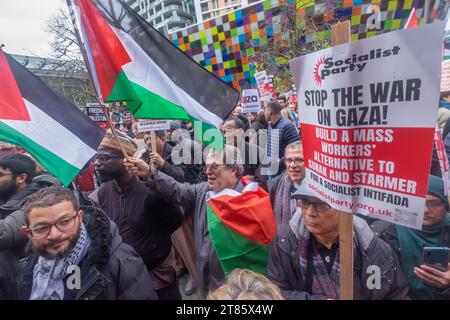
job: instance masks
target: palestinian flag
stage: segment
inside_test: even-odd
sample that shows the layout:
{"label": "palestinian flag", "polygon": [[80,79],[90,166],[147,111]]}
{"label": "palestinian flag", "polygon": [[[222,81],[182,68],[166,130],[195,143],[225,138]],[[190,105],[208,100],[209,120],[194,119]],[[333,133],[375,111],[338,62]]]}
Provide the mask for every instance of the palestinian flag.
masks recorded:
{"label": "palestinian flag", "polygon": [[[218,193],[208,192],[207,215],[208,227],[212,243],[225,274],[227,275],[236,268],[246,268],[262,274],[266,274],[266,267],[269,251],[269,247],[276,233],[276,228],[274,216],[268,193],[259,187],[257,183],[252,182],[247,184],[241,193],[230,189],[226,189]],[[242,183],[247,183],[243,179]]]}
{"label": "palestinian flag", "polygon": [[0,50],[0,140],[20,146],[26,150],[42,164],[47,170],[60,179],[64,185],[68,185],[95,153],[105,132],[73,105],[51,89],[44,83],[7,54]]}
{"label": "palestinian flag", "polygon": [[194,121],[201,121],[203,128],[218,128],[224,119],[234,109],[240,94],[227,84],[204,69],[181,51],[142,18],[123,1],[117,0],[68,0],[77,33],[84,49],[84,54],[94,80],[97,91],[106,102],[119,101],[126,101],[128,109],[139,119],[174,119]]}

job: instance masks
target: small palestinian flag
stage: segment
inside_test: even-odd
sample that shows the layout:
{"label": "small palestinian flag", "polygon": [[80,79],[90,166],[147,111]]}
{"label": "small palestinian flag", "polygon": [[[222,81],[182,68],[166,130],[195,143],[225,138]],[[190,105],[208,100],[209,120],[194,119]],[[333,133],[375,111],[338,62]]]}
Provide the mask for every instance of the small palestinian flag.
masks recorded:
{"label": "small palestinian flag", "polygon": [[[269,251],[269,247],[276,233],[276,228],[274,216],[268,193],[259,187],[257,183],[252,182],[247,184],[241,193],[230,189],[226,189],[218,193],[209,192],[207,203],[207,216],[208,226],[212,243],[225,274],[227,275],[236,268],[246,268],[262,274],[266,274],[266,267]],[[247,183],[243,179],[242,183]]]}
{"label": "small palestinian flag", "polygon": [[103,130],[73,105],[57,93],[53,91],[44,83],[7,54],[0,50],[0,140],[8,142],[22,147],[40,162],[47,170],[60,179],[64,185],[68,185],[84,166],[95,154],[104,134]]}
{"label": "small palestinian flag", "polygon": [[240,94],[227,84],[204,69],[175,46],[134,11],[122,0],[68,0],[77,33],[84,49],[85,56],[95,83],[97,91],[106,102],[119,101],[126,101],[128,109],[139,119],[175,119],[193,121],[201,121],[203,130],[209,128],[218,128],[225,118],[235,106]]}

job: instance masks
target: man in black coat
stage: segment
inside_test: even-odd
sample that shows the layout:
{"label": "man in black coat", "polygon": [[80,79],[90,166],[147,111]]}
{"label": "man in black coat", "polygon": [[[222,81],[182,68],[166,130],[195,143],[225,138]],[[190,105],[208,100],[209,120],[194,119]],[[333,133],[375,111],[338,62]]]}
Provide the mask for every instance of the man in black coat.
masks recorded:
{"label": "man in black coat", "polygon": [[60,185],[59,180],[48,174],[42,174],[35,176],[36,166],[35,162],[29,157],[22,154],[7,154],[0,158],[0,266],[0,300],[5,299],[13,299],[16,295],[14,283],[17,272],[17,263],[19,259],[23,258],[25,246],[27,242],[27,237],[20,232],[20,228],[24,225],[25,220],[22,208],[28,197],[44,187],[55,185]]}
{"label": "man in black coat", "polygon": [[[166,201],[155,192],[147,187],[144,182],[129,174],[124,165],[123,161],[124,157],[116,140],[111,133],[107,132],[99,147],[96,159],[96,170],[102,177],[109,176],[109,181],[102,184],[97,193],[97,202],[110,219],[116,223],[124,242],[132,246],[142,258],[150,274],[157,293],[160,300],[172,300],[181,299],[175,269],[175,259],[170,235],[183,223],[183,213],[181,208]],[[136,151],[136,146],[132,140],[118,131],[117,136],[128,155],[132,156]]]}
{"label": "man in black coat", "polygon": [[75,197],[70,190],[62,187],[50,187],[42,190],[30,197],[24,209],[27,227],[23,228],[23,232],[27,234],[31,241],[32,252],[27,257],[20,261],[20,271],[18,279],[19,299],[42,300],[88,300],[105,299],[109,300],[126,299],[157,299],[156,293],[153,288],[151,279],[142,260],[133,248],[123,242],[115,225],[103,213],[92,207],[81,210]]}

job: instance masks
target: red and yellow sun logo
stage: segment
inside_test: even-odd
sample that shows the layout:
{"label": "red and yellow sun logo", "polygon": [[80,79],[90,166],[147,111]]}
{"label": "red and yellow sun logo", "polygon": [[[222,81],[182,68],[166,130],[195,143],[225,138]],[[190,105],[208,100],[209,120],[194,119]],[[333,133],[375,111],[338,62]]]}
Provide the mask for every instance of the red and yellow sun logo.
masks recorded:
{"label": "red and yellow sun logo", "polygon": [[314,81],[316,85],[321,86],[322,82],[322,81],[321,77],[319,73],[321,65],[323,65],[326,58],[327,57],[323,56],[316,62],[313,73]]}

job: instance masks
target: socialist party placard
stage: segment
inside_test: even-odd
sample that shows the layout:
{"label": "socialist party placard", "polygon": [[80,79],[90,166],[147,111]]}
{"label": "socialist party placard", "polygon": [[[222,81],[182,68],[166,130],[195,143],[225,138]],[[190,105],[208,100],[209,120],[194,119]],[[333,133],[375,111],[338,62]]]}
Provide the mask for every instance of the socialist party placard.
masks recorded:
{"label": "socialist party placard", "polygon": [[417,28],[397,31],[362,40],[333,47],[291,60],[290,65],[298,92],[302,130],[306,176],[304,182],[312,192],[335,208],[347,212],[360,213],[410,227],[420,229],[422,224],[439,96],[442,54],[441,45],[444,25],[440,22]]}

